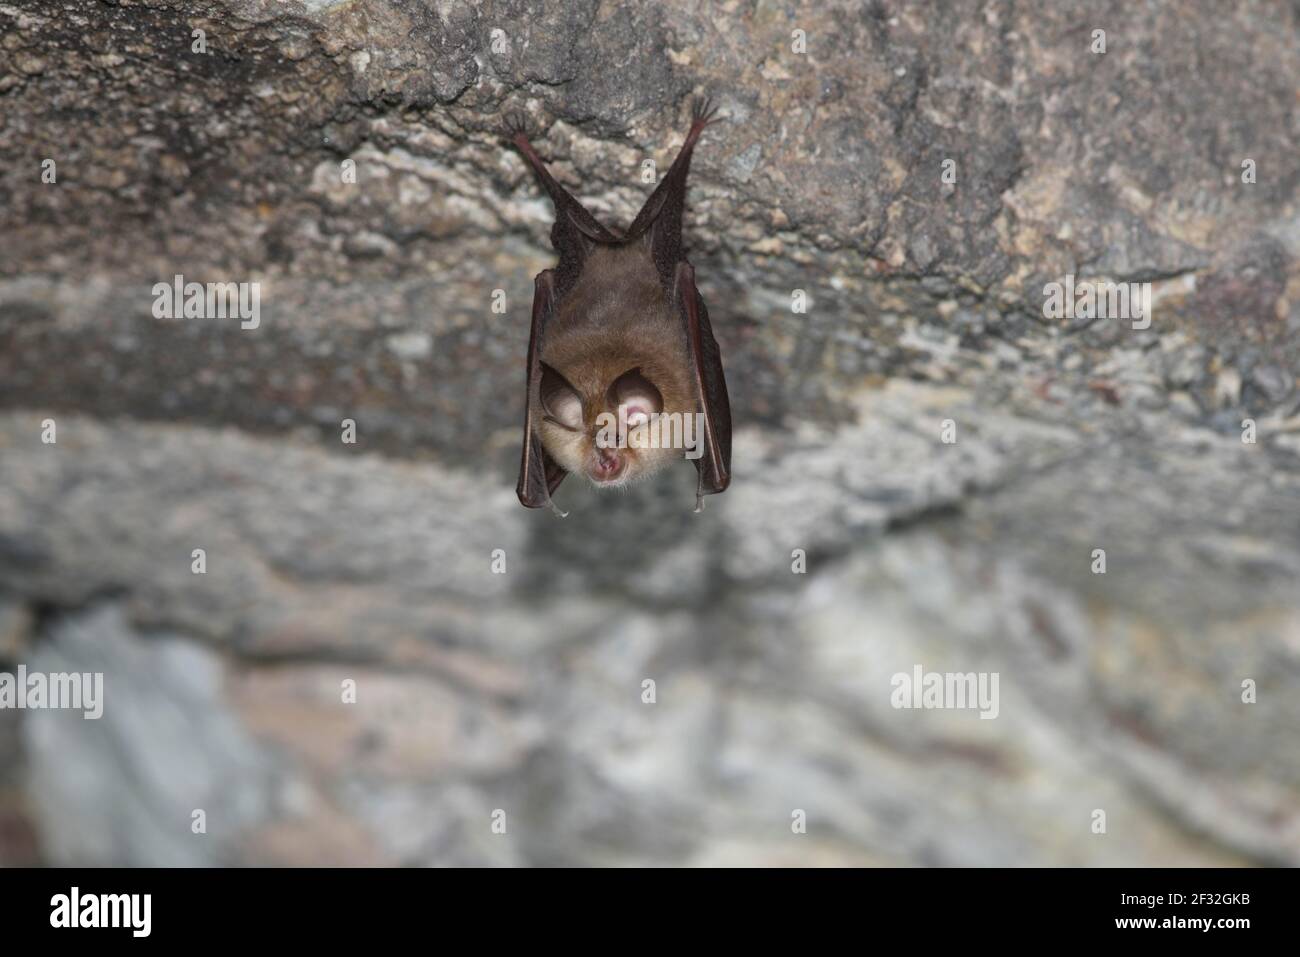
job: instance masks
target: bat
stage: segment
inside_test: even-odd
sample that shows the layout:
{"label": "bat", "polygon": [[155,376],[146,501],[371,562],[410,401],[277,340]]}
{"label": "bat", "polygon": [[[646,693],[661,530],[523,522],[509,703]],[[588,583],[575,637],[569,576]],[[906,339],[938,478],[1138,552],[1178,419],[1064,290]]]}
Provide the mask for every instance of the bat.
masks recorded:
{"label": "bat", "polygon": [[692,459],[697,471],[696,512],[702,510],[704,495],[724,492],[730,483],[731,424],[729,402],[719,349],[681,241],[690,159],[701,135],[718,118],[708,99],[696,102],[691,127],[674,162],[625,232],[607,229],[553,178],[527,137],[523,118],[516,114],[506,121],[510,139],[532,168],[556,208],[551,240],[559,262],[536,276],[527,362],[524,435],[517,494],[525,508],[549,507],[563,517],[551,496],[569,473],[581,474],[598,487],[618,487],[650,476],[675,460]]}

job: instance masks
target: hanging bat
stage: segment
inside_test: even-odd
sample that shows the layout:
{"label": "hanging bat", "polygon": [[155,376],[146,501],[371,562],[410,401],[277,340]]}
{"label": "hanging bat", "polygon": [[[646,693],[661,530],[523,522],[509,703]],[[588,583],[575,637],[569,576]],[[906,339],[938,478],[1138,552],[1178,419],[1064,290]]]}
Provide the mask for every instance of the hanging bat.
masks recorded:
{"label": "hanging bat", "polygon": [[673,164],[624,234],[606,228],[551,176],[526,135],[522,118],[514,116],[507,123],[512,141],[531,166],[556,207],[551,239],[559,263],[536,276],[528,356],[523,450],[517,492],[522,505],[531,508],[548,506],[562,516],[550,497],[569,473],[582,474],[599,487],[617,487],[650,475],[677,459],[692,458],[698,473],[696,511],[702,510],[704,495],[723,492],[730,483],[731,425],[728,396],[719,352],[693,270],[682,249],[682,225],[691,156],[701,134],[716,118],[707,99],[695,105],[692,125]]}

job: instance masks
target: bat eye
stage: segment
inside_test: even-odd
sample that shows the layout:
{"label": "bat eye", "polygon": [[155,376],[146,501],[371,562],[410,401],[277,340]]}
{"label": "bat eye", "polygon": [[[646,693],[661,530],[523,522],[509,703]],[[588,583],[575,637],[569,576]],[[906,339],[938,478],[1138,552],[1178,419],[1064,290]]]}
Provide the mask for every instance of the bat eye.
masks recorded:
{"label": "bat eye", "polygon": [[578,394],[560,374],[547,365],[542,364],[542,379],[540,389],[540,398],[546,417],[565,428],[574,431],[580,428],[583,418],[582,400]]}

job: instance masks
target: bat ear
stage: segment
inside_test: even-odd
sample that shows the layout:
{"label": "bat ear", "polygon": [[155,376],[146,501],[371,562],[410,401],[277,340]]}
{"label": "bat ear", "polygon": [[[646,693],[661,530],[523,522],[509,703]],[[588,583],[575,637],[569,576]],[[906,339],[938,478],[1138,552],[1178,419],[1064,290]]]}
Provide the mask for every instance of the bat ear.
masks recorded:
{"label": "bat ear", "polygon": [[539,398],[547,415],[566,428],[576,430],[581,427],[583,419],[582,401],[578,393],[562,376],[546,363],[540,363],[542,373]]}
{"label": "bat ear", "polygon": [[638,367],[619,376],[610,386],[607,395],[609,405],[617,407],[627,407],[629,421],[635,412],[650,414],[662,411],[663,405],[662,395],[656,386],[642,375]]}

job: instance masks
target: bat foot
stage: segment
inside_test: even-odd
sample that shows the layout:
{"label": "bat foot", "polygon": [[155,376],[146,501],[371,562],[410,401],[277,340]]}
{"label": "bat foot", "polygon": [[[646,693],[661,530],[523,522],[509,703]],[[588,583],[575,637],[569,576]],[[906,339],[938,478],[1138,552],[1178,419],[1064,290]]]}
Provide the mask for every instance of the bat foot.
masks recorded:
{"label": "bat foot", "polygon": [[718,108],[714,103],[711,96],[705,95],[695,99],[692,112],[692,132],[697,134],[708,126],[720,121],[725,118],[717,115]]}
{"label": "bat foot", "polygon": [[521,110],[513,110],[504,115],[505,132],[511,140],[523,139],[527,140],[529,127],[527,115]]}
{"label": "bat foot", "polygon": [[553,501],[549,501],[548,503],[551,510],[557,518],[568,518],[569,512],[561,510]]}

